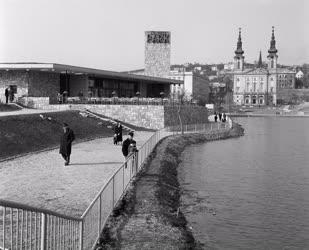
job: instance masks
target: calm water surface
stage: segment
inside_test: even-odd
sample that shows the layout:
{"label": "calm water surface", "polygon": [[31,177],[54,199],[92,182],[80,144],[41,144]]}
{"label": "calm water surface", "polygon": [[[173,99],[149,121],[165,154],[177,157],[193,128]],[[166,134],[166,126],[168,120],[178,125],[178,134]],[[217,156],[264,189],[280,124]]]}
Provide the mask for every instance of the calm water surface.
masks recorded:
{"label": "calm water surface", "polygon": [[180,183],[183,189],[182,202],[182,209],[193,231],[195,238],[205,245],[205,249],[309,249],[309,118],[238,118],[237,120],[245,129],[245,136],[238,138],[212,142],[188,147],[183,154],[183,162],[179,168],[179,175]]}

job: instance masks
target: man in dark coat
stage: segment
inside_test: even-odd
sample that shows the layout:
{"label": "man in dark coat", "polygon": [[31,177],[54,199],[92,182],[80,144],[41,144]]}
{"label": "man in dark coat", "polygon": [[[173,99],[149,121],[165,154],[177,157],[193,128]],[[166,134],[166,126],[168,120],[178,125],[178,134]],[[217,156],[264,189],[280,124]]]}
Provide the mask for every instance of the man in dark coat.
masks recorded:
{"label": "man in dark coat", "polygon": [[122,125],[118,122],[114,129],[115,136],[114,139],[114,144],[116,144],[117,146],[118,142],[122,142]]}
{"label": "man in dark coat", "polygon": [[6,104],[8,104],[9,93],[9,89],[7,88],[6,87],[5,92]]}
{"label": "man in dark coat", "polygon": [[129,157],[132,153],[137,152],[136,143],[136,142],[133,138],[134,134],[132,131],[128,133],[129,137],[123,142],[122,148],[122,152],[125,158]]}
{"label": "man in dark coat", "polygon": [[73,130],[69,128],[68,124],[64,123],[63,126],[63,133],[61,137],[60,144],[60,148],[59,153],[61,154],[65,161],[65,166],[69,165],[70,161],[71,150],[72,146],[72,142],[74,141],[75,137]]}
{"label": "man in dark coat", "polygon": [[[134,154],[138,151],[136,147],[136,142],[133,138],[134,134],[132,131],[128,133],[129,137],[123,142],[122,147],[122,152],[126,160],[133,154]],[[133,172],[133,167],[136,166],[137,163],[135,155],[132,159],[132,170]],[[125,165],[125,168],[127,168],[127,165]]]}

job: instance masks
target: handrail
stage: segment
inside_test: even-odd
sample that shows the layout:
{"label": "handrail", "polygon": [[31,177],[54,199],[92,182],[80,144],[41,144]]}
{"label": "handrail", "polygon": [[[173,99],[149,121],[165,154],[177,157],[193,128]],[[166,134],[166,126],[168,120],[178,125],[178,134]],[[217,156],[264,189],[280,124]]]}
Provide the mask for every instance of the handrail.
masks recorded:
{"label": "handrail", "polygon": [[125,163],[123,163],[116,171],[115,170],[113,174],[108,180],[105,184],[100,190],[92,201],[87,208],[80,218],[83,219],[91,208],[95,203],[101,194],[104,190],[109,184],[117,173],[122,169],[123,165],[124,165],[134,156],[132,155],[127,159],[126,159]]}
{"label": "handrail", "polygon": [[[24,246],[23,237],[23,231],[26,236],[30,235],[30,245],[41,243],[41,249],[46,249],[44,244],[47,244],[49,248],[58,242],[63,242],[63,246],[74,249],[89,249],[94,247],[101,232],[109,216],[117,204],[123,196],[133,178],[140,170],[159,141],[165,137],[171,135],[178,135],[184,133],[196,133],[210,131],[214,131],[215,138],[220,138],[219,131],[225,131],[231,128],[233,122],[231,118],[222,126],[221,122],[215,126],[203,124],[185,124],[182,128],[182,132],[180,126],[171,126],[156,131],[143,145],[138,148],[139,152],[131,155],[114,171],[112,175],[99,191],[89,205],[81,217],[70,216],[49,210],[6,200],[0,199],[0,207],[3,207],[3,236],[2,245],[0,244],[0,249],[13,244],[13,241],[4,236],[9,235],[13,238],[13,231],[17,230],[16,241],[16,245]],[[37,237],[37,229],[42,237]],[[31,225],[29,233],[27,223]],[[31,231],[31,226],[34,227],[35,232]],[[31,237],[36,239],[32,244]],[[9,218],[14,218],[15,224]],[[18,232],[21,232],[20,239],[18,236]],[[27,237],[25,245],[29,243]],[[55,237],[55,229],[58,233]],[[22,225],[25,221],[26,225]],[[54,234],[53,238],[50,234]],[[61,230],[60,235],[58,230]]]}
{"label": "handrail", "polygon": [[26,210],[32,212],[38,213],[42,213],[58,217],[69,220],[81,221],[83,220],[79,217],[77,217],[61,214],[57,212],[52,211],[48,209],[34,207],[32,206],[20,203],[6,200],[2,199],[0,199],[0,206],[4,207],[8,207],[17,209]]}

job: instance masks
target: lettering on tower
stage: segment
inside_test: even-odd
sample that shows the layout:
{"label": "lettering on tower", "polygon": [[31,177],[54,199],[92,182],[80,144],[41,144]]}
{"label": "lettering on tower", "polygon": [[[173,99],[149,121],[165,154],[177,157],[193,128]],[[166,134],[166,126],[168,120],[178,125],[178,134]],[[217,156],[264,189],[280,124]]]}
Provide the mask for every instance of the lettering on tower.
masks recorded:
{"label": "lettering on tower", "polygon": [[168,31],[146,31],[145,34],[145,75],[160,77],[169,77],[170,68],[171,46],[171,33]]}
{"label": "lettering on tower", "polygon": [[170,41],[170,33],[168,32],[149,32],[147,35],[147,43],[168,43],[169,45]]}

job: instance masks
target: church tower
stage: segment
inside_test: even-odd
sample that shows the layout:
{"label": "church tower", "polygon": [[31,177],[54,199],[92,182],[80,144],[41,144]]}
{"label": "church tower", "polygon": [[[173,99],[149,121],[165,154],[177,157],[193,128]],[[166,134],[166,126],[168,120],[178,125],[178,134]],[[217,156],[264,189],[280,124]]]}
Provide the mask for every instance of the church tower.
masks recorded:
{"label": "church tower", "polygon": [[237,45],[237,49],[235,50],[234,63],[234,70],[239,71],[243,71],[244,67],[244,55],[243,57],[244,52],[242,48],[241,32],[241,28],[239,28],[239,35]]}
{"label": "church tower", "polygon": [[272,35],[270,43],[270,49],[268,50],[268,54],[269,53],[267,57],[268,59],[268,69],[276,69],[277,67],[277,60],[278,56],[277,54],[278,50],[276,48],[276,43],[274,33],[274,25],[272,28]]}
{"label": "church tower", "polygon": [[262,55],[261,51],[260,50],[258,64],[257,63],[257,68],[263,68]]}

